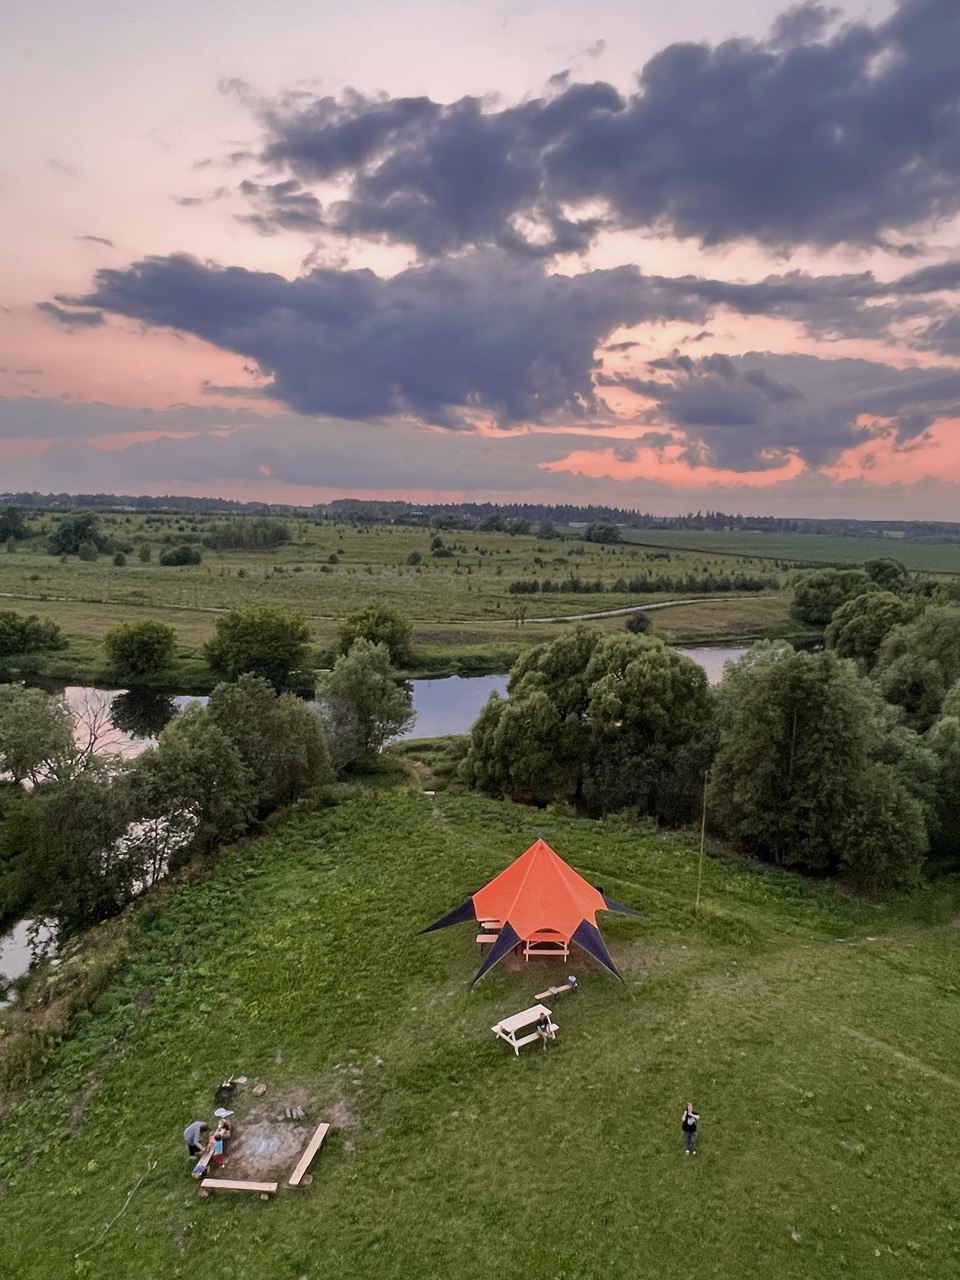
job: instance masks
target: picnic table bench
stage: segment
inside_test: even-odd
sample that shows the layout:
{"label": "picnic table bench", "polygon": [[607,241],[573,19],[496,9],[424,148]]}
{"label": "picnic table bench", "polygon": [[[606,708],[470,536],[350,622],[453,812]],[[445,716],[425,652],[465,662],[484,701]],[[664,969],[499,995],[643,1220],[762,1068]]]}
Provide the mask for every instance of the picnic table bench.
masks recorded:
{"label": "picnic table bench", "polygon": [[531,935],[526,941],[524,949],[525,960],[529,960],[531,955],[553,955],[562,956],[565,960],[569,955],[569,942],[560,934],[551,930],[539,930]]}
{"label": "picnic table bench", "polygon": [[546,1014],[550,1022],[551,1032],[555,1034],[559,1026],[553,1022],[551,1011],[542,1004],[538,1003],[530,1008],[503,1019],[491,1028],[493,1033],[504,1040],[513,1047],[515,1055],[519,1056],[520,1047],[539,1039],[539,1033],[535,1029],[530,1033],[520,1035],[524,1028],[536,1024],[542,1013]]}

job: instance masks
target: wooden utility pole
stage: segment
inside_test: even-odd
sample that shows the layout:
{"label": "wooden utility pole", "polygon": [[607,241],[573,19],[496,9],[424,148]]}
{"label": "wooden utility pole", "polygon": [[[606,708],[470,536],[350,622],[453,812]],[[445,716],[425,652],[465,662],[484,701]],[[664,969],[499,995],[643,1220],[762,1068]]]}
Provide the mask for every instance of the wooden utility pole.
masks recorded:
{"label": "wooden utility pole", "polygon": [[705,771],[703,794],[700,843],[695,908],[695,914],[699,917],[703,867],[705,847],[705,837],[707,802],[707,791],[708,773]]}

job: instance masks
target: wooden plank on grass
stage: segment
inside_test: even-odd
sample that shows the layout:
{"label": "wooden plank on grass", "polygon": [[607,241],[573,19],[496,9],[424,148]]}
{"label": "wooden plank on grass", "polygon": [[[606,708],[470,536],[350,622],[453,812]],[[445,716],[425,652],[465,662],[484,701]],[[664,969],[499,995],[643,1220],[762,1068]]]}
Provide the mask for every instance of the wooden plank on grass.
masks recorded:
{"label": "wooden plank on grass", "polygon": [[288,1181],[288,1186],[295,1187],[300,1185],[312,1161],[323,1142],[330,1127],[329,1123],[320,1123],[310,1140]]}
{"label": "wooden plank on grass", "polygon": [[275,1193],[279,1187],[277,1182],[238,1181],[216,1178],[205,1178],[201,1183],[200,1188],[201,1194],[208,1194],[214,1190],[258,1193],[262,1199]]}

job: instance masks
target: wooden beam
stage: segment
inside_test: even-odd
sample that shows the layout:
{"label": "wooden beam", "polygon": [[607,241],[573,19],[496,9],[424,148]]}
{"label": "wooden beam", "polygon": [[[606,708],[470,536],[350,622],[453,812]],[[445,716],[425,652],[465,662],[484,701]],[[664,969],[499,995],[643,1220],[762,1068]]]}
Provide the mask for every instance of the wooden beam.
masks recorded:
{"label": "wooden beam", "polygon": [[295,1187],[300,1185],[312,1161],[323,1142],[330,1127],[329,1123],[320,1123],[303,1152],[288,1181],[289,1187]]}
{"label": "wooden beam", "polygon": [[207,1196],[214,1190],[218,1190],[238,1192],[253,1192],[259,1194],[261,1199],[266,1199],[278,1190],[278,1182],[237,1181],[217,1178],[205,1178],[200,1184],[200,1195]]}
{"label": "wooden beam", "polygon": [[196,1179],[203,1177],[206,1172],[214,1153],[215,1141],[211,1138],[205,1152],[201,1155],[192,1171],[192,1177]]}

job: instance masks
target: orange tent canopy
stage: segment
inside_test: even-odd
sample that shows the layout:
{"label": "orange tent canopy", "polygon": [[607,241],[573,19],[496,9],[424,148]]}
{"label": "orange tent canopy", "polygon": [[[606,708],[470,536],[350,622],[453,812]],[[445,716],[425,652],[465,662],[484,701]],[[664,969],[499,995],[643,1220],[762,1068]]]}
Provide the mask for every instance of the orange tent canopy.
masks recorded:
{"label": "orange tent canopy", "polygon": [[618,972],[605,946],[596,924],[596,910],[608,910],[631,915],[641,914],[606,896],[566,864],[542,839],[538,840],[485,886],[452,911],[424,929],[424,933],[470,920],[497,920],[501,922],[501,930],[474,978],[474,983],[517,944],[545,931],[555,933],[566,941],[576,943],[619,978]]}
{"label": "orange tent canopy", "polygon": [[570,867],[541,838],[472,897],[478,919],[495,919],[510,923],[520,939],[525,941],[540,930],[554,931],[569,941],[584,919],[595,921],[595,911],[607,908],[603,895]]}

